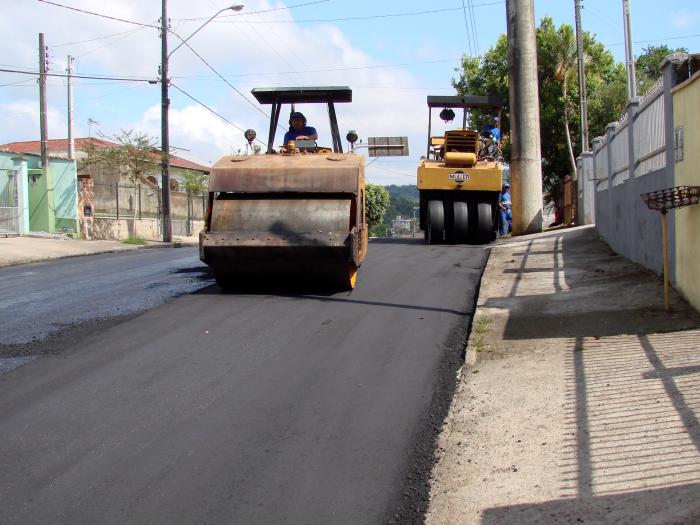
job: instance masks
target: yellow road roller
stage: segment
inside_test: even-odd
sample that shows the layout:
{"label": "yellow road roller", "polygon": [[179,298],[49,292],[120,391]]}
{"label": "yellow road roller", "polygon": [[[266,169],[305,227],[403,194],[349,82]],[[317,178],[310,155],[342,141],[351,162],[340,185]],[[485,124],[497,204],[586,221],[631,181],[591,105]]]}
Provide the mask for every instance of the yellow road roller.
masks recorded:
{"label": "yellow road roller", "polygon": [[[352,90],[346,87],[253,88],[252,93],[259,103],[272,106],[266,154],[236,155],[222,157],[213,165],[209,179],[208,202],[204,228],[199,239],[200,259],[211,267],[219,286],[230,288],[256,280],[282,279],[292,283],[298,279],[320,281],[339,289],[351,289],[355,287],[358,268],[364,260],[368,245],[368,228],[365,219],[365,197],[364,156],[343,152],[335,110],[335,103],[348,103],[352,101]],[[330,124],[332,147],[318,146],[314,139],[302,138],[274,147],[282,106],[289,103],[295,115],[295,106],[310,103],[327,105]]]}
{"label": "yellow road roller", "polygon": [[[419,163],[417,171],[417,183],[420,199],[420,227],[424,232],[426,244],[451,243],[485,244],[495,239],[497,232],[497,221],[498,195],[502,188],[503,162],[498,143],[492,138],[469,127],[471,109],[477,109],[487,113],[499,111],[502,105],[500,97],[492,96],[427,96],[429,112],[427,153]],[[455,117],[454,107],[463,109],[461,127],[445,131],[444,135],[432,136],[432,113],[435,108],[441,108],[440,117],[446,122],[451,122]]]}

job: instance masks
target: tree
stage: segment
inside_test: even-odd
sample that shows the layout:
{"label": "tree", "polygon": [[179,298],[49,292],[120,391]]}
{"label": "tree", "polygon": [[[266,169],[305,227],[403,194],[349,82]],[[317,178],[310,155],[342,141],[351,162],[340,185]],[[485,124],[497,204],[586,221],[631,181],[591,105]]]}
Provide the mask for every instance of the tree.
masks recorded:
{"label": "tree", "polygon": [[383,186],[368,183],[365,188],[366,202],[366,219],[370,229],[382,224],[386,212],[390,204],[390,197],[388,191]]}
{"label": "tree", "polygon": [[80,168],[86,168],[92,165],[99,164],[106,168],[114,170],[129,181],[132,185],[136,185],[141,179],[158,168],[160,161],[159,153],[156,147],[158,139],[139,132],[121,130],[121,132],[112,136],[101,135],[106,139],[115,142],[115,147],[99,148],[90,142],[84,149],[86,156],[80,163]]}
{"label": "tree", "polygon": [[543,21],[538,31],[540,39],[538,47],[538,58],[542,68],[545,79],[550,76],[560,84],[562,99],[564,123],[563,122],[572,176],[576,177],[577,166],[572,143],[569,123],[570,117],[569,85],[577,76],[578,56],[576,40],[573,28],[565,23],[557,30],[553,30],[553,25],[549,26],[552,19]]}
{"label": "tree", "polygon": [[[556,28],[551,17],[544,17],[540,22],[536,35],[538,51],[538,77],[540,101],[540,117],[543,164],[543,190],[549,193],[572,168],[571,158],[579,154],[581,146],[570,134],[567,140],[567,124],[570,129],[579,129],[580,119],[577,109],[579,99],[576,66],[573,72],[569,71],[571,47],[569,43],[573,39],[573,28],[565,25]],[[585,55],[590,57],[586,70],[587,97],[589,102],[589,130],[592,137],[603,134],[607,124],[618,119],[625,107],[626,102],[625,73],[624,65],[616,62],[613,55],[589,33],[584,33],[583,38]],[[498,95],[503,99],[505,115],[501,123],[501,132],[507,134],[509,126],[509,91],[506,35],[501,35],[495,45],[480,58],[463,57],[458,79],[451,79],[458,95]],[[481,126],[482,122],[477,117],[472,124]],[[561,66],[557,75],[557,65]],[[567,56],[566,64],[562,59]]]}
{"label": "tree", "polygon": [[200,172],[187,171],[184,175],[185,183],[185,190],[189,192],[201,194],[206,193],[208,188],[208,180],[209,178],[207,174]]}
{"label": "tree", "polygon": [[[86,157],[80,161],[80,169],[87,168],[93,165],[99,165],[106,169],[119,173],[120,177],[126,178],[134,187],[150,173],[158,169],[160,162],[160,154],[156,147],[158,140],[143,133],[138,132],[121,130],[121,132],[112,136],[101,135],[106,139],[113,141],[116,145],[105,148],[98,148],[90,142],[84,149]],[[130,206],[133,210],[133,220],[129,227],[129,237],[135,237],[135,221],[139,208],[135,205],[133,196],[129,196]]]}
{"label": "tree", "polygon": [[688,53],[687,48],[678,48],[674,50],[663,44],[658,46],[651,45],[645,48],[635,61],[635,69],[640,93],[646,93],[662,75],[661,64],[668,55],[674,52],[681,52]]}

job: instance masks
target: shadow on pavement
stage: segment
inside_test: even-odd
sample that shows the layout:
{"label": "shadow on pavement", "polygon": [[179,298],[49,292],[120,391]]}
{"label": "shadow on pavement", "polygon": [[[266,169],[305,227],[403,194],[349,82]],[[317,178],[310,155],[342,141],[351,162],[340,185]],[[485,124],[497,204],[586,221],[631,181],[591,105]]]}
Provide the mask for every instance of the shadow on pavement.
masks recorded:
{"label": "shadow on pavement", "polygon": [[[692,525],[700,522],[700,507],[695,514],[684,518],[672,519],[663,510],[671,506],[696,501],[700,492],[700,484],[689,484],[679,486],[648,490],[631,493],[614,494],[583,500],[575,498],[558,500],[535,504],[516,505],[487,509],[483,512],[482,525],[505,525],[512,524],[527,525],[548,523],[557,524],[590,523],[602,523],[663,525]],[[631,520],[630,515],[622,509],[638,509],[638,515],[645,517],[638,520]],[[543,521],[543,516],[548,517]]]}
{"label": "shadow on pavement", "polygon": [[509,288],[507,296],[489,298],[482,306],[501,309],[508,314],[503,337],[505,341],[560,339],[564,350],[566,375],[565,424],[561,455],[551,467],[560,484],[560,499],[486,509],[482,515],[482,524],[581,523],[687,524],[700,523],[700,362],[700,316],[674,292],[671,314],[664,311],[662,284],[657,276],[613,253],[591,230],[566,231],[524,242],[505,258],[504,278],[502,290]]}

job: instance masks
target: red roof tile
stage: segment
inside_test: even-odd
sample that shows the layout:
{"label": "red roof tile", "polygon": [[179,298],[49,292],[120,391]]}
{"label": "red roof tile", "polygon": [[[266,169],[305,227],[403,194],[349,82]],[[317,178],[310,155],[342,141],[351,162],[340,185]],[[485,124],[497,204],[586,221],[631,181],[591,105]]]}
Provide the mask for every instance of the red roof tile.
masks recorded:
{"label": "red roof tile", "polygon": [[[24,141],[22,142],[14,142],[0,145],[0,149],[8,152],[20,154],[30,154],[39,155],[41,152],[41,141]],[[80,150],[91,143],[98,148],[105,148],[117,145],[116,143],[99,138],[93,137],[75,138],[75,149]],[[210,173],[210,167],[198,164],[174,155],[170,155],[170,164],[177,167]],[[48,142],[48,152],[64,151],[68,151],[68,143],[67,139],[50,139]]]}

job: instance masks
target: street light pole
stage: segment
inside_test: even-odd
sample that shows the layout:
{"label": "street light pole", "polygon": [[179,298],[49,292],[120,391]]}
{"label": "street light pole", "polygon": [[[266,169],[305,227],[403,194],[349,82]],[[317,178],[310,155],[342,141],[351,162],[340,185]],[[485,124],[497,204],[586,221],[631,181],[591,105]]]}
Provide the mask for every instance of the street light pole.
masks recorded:
{"label": "street light pole", "polygon": [[167,37],[168,33],[167,0],[162,0],[161,37],[161,53],[162,57],[161,68],[161,146],[162,166],[161,189],[162,237],[164,242],[172,242],[172,231],[170,207],[170,187],[169,164],[169,118],[168,69],[168,54]]}
{"label": "street light pole", "polygon": [[630,101],[636,97],[636,88],[635,67],[632,42],[631,13],[630,15],[630,0],[623,0],[624,36],[625,34],[625,49],[628,83],[628,97]]}
{"label": "street light pole", "polygon": [[162,168],[161,186],[162,196],[161,202],[162,216],[162,234],[163,242],[172,242],[172,227],[170,202],[169,145],[169,97],[168,93],[169,81],[168,74],[169,56],[171,55],[218,15],[227,10],[239,11],[243,9],[244,4],[235,4],[220,10],[211,17],[186,38],[168,54],[167,37],[168,33],[167,0],[162,0],[161,35],[161,146]]}
{"label": "street light pole", "polygon": [[578,65],[579,92],[580,98],[581,136],[581,151],[585,152],[589,151],[589,140],[587,99],[586,90],[585,65],[583,44],[581,16],[581,0],[575,0],[575,12],[576,34]]}

